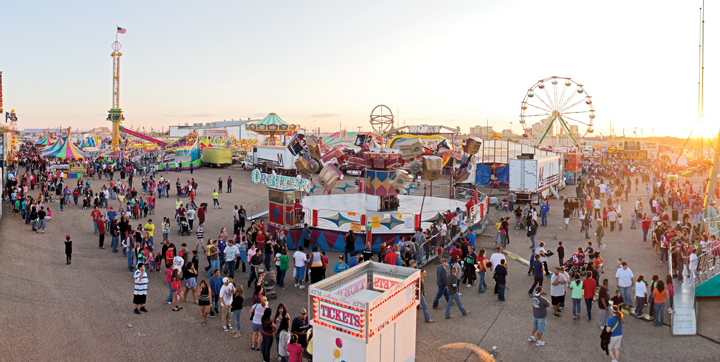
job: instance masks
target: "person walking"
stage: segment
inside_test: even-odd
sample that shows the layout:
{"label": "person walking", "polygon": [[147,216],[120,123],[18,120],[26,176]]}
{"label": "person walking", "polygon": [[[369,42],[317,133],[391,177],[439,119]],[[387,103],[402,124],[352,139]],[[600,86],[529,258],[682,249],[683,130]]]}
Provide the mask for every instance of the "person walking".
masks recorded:
{"label": "person walking", "polygon": [[449,306],[451,304],[449,298],[447,286],[447,280],[448,276],[447,269],[447,259],[441,259],[440,265],[436,268],[437,284],[438,290],[433,302],[433,309],[441,309],[438,305],[439,299],[443,295]]}
{"label": "person walking", "polygon": [[145,265],[142,263],[138,263],[137,268],[134,274],[134,296],[133,300],[134,306],[134,314],[140,314],[140,311],[147,312],[146,308],[144,306],[146,302],[147,295],[148,277],[145,271]]}
{"label": "person walking", "polygon": [[535,254],[533,262],[532,262],[534,278],[534,282],[528,292],[528,294],[531,298],[533,295],[533,290],[538,286],[543,287],[543,265],[540,259],[540,254]]}
{"label": "person walking", "polygon": [[220,290],[221,314],[221,323],[223,331],[227,331],[234,328],[230,322],[232,320],[231,313],[231,307],[233,300],[233,296],[235,293],[235,288],[233,284],[232,285],[233,278],[229,277],[224,277],[222,281],[223,285]]}
{"label": "person walking", "polygon": [[305,272],[305,266],[307,259],[307,255],[303,252],[304,248],[300,245],[293,255],[295,272],[294,273],[294,279],[295,281],[294,286],[302,289],[304,288],[303,283]]}
{"label": "person walking", "polygon": [[541,339],[546,330],[547,322],[547,309],[550,305],[547,299],[542,296],[544,294],[542,286],[538,286],[535,290],[532,300],[533,310],[533,325],[531,335],[528,339],[529,342],[536,342],[536,346],[543,346],[547,343]]}
{"label": "person walking", "polygon": [[272,360],[270,358],[274,335],[277,330],[277,328],[272,317],[272,308],[265,308],[261,320],[261,350],[263,357],[263,362],[269,362]]}
{"label": "person walking", "polygon": [[500,260],[500,264],[495,267],[495,271],[496,283],[498,290],[498,300],[504,302],[505,300],[506,277],[508,274],[508,267],[506,263],[506,259]]}
{"label": "person walking", "polygon": [[452,268],[452,274],[448,276],[447,281],[447,288],[449,296],[449,300],[447,304],[445,314],[446,319],[454,318],[450,313],[451,306],[453,301],[456,303],[463,316],[465,316],[470,313],[470,311],[466,311],[461,302],[459,296],[459,290],[460,280],[458,276],[459,272],[459,268],[457,266]]}
{"label": "person walking", "polygon": [[435,321],[431,319],[427,309],[427,305],[425,297],[425,279],[427,274],[427,270],[422,270],[421,273],[421,277],[420,300],[420,305],[423,311],[424,317],[426,323],[432,323]]}
{"label": "person walking", "polygon": [[606,332],[610,332],[610,341],[607,348],[608,353],[612,359],[613,358],[612,362],[618,362],[620,354],[621,343],[623,332],[622,334],[623,318],[623,314],[619,306],[613,306],[611,310],[613,314],[608,321],[607,325],[605,328]]}
{"label": "person walking", "polygon": [[596,238],[596,243],[598,244],[598,248],[602,248],[604,251],[605,247],[603,243],[602,245],[602,240],[604,236],[604,228],[603,223],[601,220],[597,220],[598,225],[595,232]]}
{"label": "person walking", "polygon": [[[206,317],[212,309],[210,303],[212,296],[212,291],[205,280],[200,281],[200,289],[199,293],[198,304],[200,308],[201,314],[201,320],[202,326],[206,326]],[[239,324],[237,327],[237,331],[239,334]]]}
{"label": "person walking", "polygon": [[67,265],[71,264],[72,246],[72,243],[70,235],[67,235],[64,243],[65,247],[66,262],[66,266]]}
{"label": "person walking", "polygon": [[588,321],[592,321],[592,312],[591,314],[592,308],[593,298],[595,297],[595,293],[597,288],[597,283],[593,276],[593,273],[588,272],[586,275],[586,279],[583,282],[583,296],[585,301],[588,317]]}
{"label": "person walking", "polygon": [[580,279],[580,275],[576,274],[574,281],[569,284],[569,288],[572,290],[571,295],[573,306],[573,320],[579,320],[581,312],[581,302],[583,295],[583,285]]}

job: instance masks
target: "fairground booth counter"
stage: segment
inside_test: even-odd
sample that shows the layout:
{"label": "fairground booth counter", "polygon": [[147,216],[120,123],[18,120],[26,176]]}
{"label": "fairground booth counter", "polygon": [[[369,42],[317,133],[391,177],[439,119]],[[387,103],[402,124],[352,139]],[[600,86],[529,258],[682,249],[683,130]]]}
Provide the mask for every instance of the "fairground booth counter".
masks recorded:
{"label": "fairground booth counter", "polygon": [[316,361],[350,362],[392,362],[415,361],[416,326],[416,308],[419,303],[420,270],[368,261],[314,284],[309,287],[309,300],[310,322],[313,327],[313,356]]}

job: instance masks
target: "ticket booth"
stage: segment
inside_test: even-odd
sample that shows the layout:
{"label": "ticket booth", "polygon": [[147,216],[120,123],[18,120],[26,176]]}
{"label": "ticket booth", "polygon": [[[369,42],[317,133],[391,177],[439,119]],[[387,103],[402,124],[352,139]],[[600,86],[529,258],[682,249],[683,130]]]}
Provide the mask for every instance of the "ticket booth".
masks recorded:
{"label": "ticket booth", "polygon": [[310,323],[313,328],[313,355],[315,360],[321,361],[354,362],[358,361],[377,362],[409,362],[415,360],[416,326],[416,308],[419,303],[420,279],[420,270],[368,261],[355,267],[309,286],[309,303]]}
{"label": "ticket booth", "polygon": [[302,200],[302,192],[298,190],[268,187],[268,199],[269,203],[268,216],[268,223],[275,227],[286,229],[302,223],[301,215],[294,212],[294,208],[295,200]]}

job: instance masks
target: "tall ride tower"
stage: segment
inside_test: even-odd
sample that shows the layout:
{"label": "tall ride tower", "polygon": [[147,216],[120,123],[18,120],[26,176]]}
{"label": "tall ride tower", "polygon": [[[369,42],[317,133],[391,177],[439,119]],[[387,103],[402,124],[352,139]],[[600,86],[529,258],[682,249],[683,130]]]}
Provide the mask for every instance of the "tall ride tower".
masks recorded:
{"label": "tall ride tower", "polygon": [[[113,123],[112,144],[112,151],[119,151],[119,132],[120,122],[124,119],[123,112],[120,108],[119,103],[119,90],[120,58],[122,54],[120,50],[122,46],[117,39],[117,33],[116,36],[116,40],[112,45],[113,52],[111,55],[113,58],[113,100],[112,107],[109,111],[107,120],[111,121]],[[120,33],[120,28],[118,28],[118,33]],[[124,33],[124,28],[121,32]]]}

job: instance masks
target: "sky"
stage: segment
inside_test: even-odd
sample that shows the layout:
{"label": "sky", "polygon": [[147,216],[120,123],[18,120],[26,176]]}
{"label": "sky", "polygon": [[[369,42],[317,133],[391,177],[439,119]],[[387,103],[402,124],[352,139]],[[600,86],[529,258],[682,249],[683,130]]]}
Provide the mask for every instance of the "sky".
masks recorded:
{"label": "sky", "polygon": [[[128,30],[118,38],[122,44],[120,74],[120,106],[125,112],[125,126],[160,129],[171,125],[263,117],[272,111],[288,122],[325,131],[370,129],[369,116],[375,105],[386,104],[395,114],[399,124],[459,125],[464,133],[472,126],[489,124],[499,131],[508,127],[520,134],[520,104],[527,90],[539,80],[552,76],[569,77],[585,86],[596,110],[595,133],[609,135],[611,122],[616,134],[657,135],[687,136],[698,117],[699,1],[436,1],[171,1],[115,1],[16,1],[4,3],[0,34],[0,54],[5,110],[16,109],[19,128],[69,127],[80,129],[111,125],[105,119],[112,104],[112,48],[117,25]],[[707,135],[716,133],[720,122],[720,104],[710,101],[720,96],[720,74],[714,66],[720,56],[720,6],[710,3],[706,11],[705,43],[705,116],[697,128]]]}

